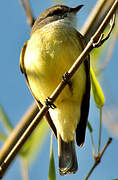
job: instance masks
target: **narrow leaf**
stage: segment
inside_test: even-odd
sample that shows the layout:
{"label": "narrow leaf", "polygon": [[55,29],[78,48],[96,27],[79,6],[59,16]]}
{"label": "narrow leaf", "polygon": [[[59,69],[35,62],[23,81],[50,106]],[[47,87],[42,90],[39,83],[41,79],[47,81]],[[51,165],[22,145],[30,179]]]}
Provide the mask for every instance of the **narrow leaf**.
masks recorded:
{"label": "narrow leaf", "polygon": [[88,128],[91,134],[93,131],[93,129],[89,121],[87,123]]}
{"label": "narrow leaf", "polygon": [[32,164],[39,153],[40,150],[43,144],[44,143],[48,133],[49,129],[47,122],[44,120],[46,119],[42,119],[41,121],[33,133],[29,138],[25,144],[20,152],[20,154],[22,157],[23,158],[24,158],[28,165],[32,165]]}
{"label": "narrow leaf", "polygon": [[13,127],[9,119],[2,106],[0,106],[0,117],[3,123],[6,130],[10,133],[13,129]]}
{"label": "narrow leaf", "polygon": [[22,179],[25,180],[29,180],[29,170],[27,162],[24,158],[22,158],[20,159],[21,171]]}
{"label": "narrow leaf", "polygon": [[6,142],[5,141],[7,138],[1,131],[0,134],[0,139],[2,142]]}
{"label": "narrow leaf", "polygon": [[95,102],[97,107],[99,108],[103,107],[103,106],[105,102],[105,98],[103,92],[97,79],[96,78],[95,74],[91,66],[90,70],[91,74],[91,81],[93,94]]}
{"label": "narrow leaf", "polygon": [[52,136],[51,137],[50,150],[50,158],[49,169],[48,180],[56,180],[55,166],[54,158],[53,153],[53,149]]}

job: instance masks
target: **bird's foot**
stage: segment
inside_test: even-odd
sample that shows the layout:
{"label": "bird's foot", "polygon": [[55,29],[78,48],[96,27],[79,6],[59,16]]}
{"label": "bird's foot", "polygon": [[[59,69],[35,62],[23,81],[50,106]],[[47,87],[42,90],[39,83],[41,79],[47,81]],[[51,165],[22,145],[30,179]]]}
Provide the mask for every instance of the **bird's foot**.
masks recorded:
{"label": "bird's foot", "polygon": [[67,84],[70,86],[68,87],[72,87],[72,83],[70,79],[69,74],[67,71],[62,77],[63,81]]}
{"label": "bird's foot", "polygon": [[48,108],[50,108],[55,109],[56,107],[52,102],[52,100],[49,96],[47,99],[46,97],[45,103]]}

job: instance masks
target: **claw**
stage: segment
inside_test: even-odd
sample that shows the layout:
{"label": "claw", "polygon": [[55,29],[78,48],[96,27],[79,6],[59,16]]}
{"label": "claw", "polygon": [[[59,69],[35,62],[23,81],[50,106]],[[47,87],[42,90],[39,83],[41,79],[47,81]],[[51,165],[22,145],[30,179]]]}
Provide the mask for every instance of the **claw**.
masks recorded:
{"label": "claw", "polygon": [[70,86],[68,87],[72,87],[72,83],[70,79],[69,78],[69,73],[67,71],[62,77],[63,81],[67,84]]}
{"label": "claw", "polygon": [[51,102],[52,100],[49,96],[47,99],[46,97],[45,103],[48,108],[56,109],[55,108],[57,107]]}

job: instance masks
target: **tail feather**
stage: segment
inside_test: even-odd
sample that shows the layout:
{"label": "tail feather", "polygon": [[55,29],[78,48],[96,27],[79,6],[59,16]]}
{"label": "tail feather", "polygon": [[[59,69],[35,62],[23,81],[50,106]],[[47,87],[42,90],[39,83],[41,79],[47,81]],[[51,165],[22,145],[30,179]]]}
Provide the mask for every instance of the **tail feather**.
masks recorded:
{"label": "tail feather", "polygon": [[76,172],[78,168],[77,159],[75,150],[75,146],[74,141],[69,142],[67,143],[62,140],[60,136],[58,136],[58,145],[59,161],[59,171],[60,175],[72,174]]}

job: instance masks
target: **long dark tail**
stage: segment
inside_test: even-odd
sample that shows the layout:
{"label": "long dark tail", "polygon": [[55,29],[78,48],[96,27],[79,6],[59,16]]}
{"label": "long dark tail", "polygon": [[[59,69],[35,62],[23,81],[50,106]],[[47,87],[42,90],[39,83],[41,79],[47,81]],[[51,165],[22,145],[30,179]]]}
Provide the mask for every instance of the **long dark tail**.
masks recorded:
{"label": "long dark tail", "polygon": [[72,141],[68,143],[64,142],[58,134],[58,146],[59,162],[59,171],[60,175],[64,175],[74,173],[77,171],[78,167],[76,154],[74,141]]}

